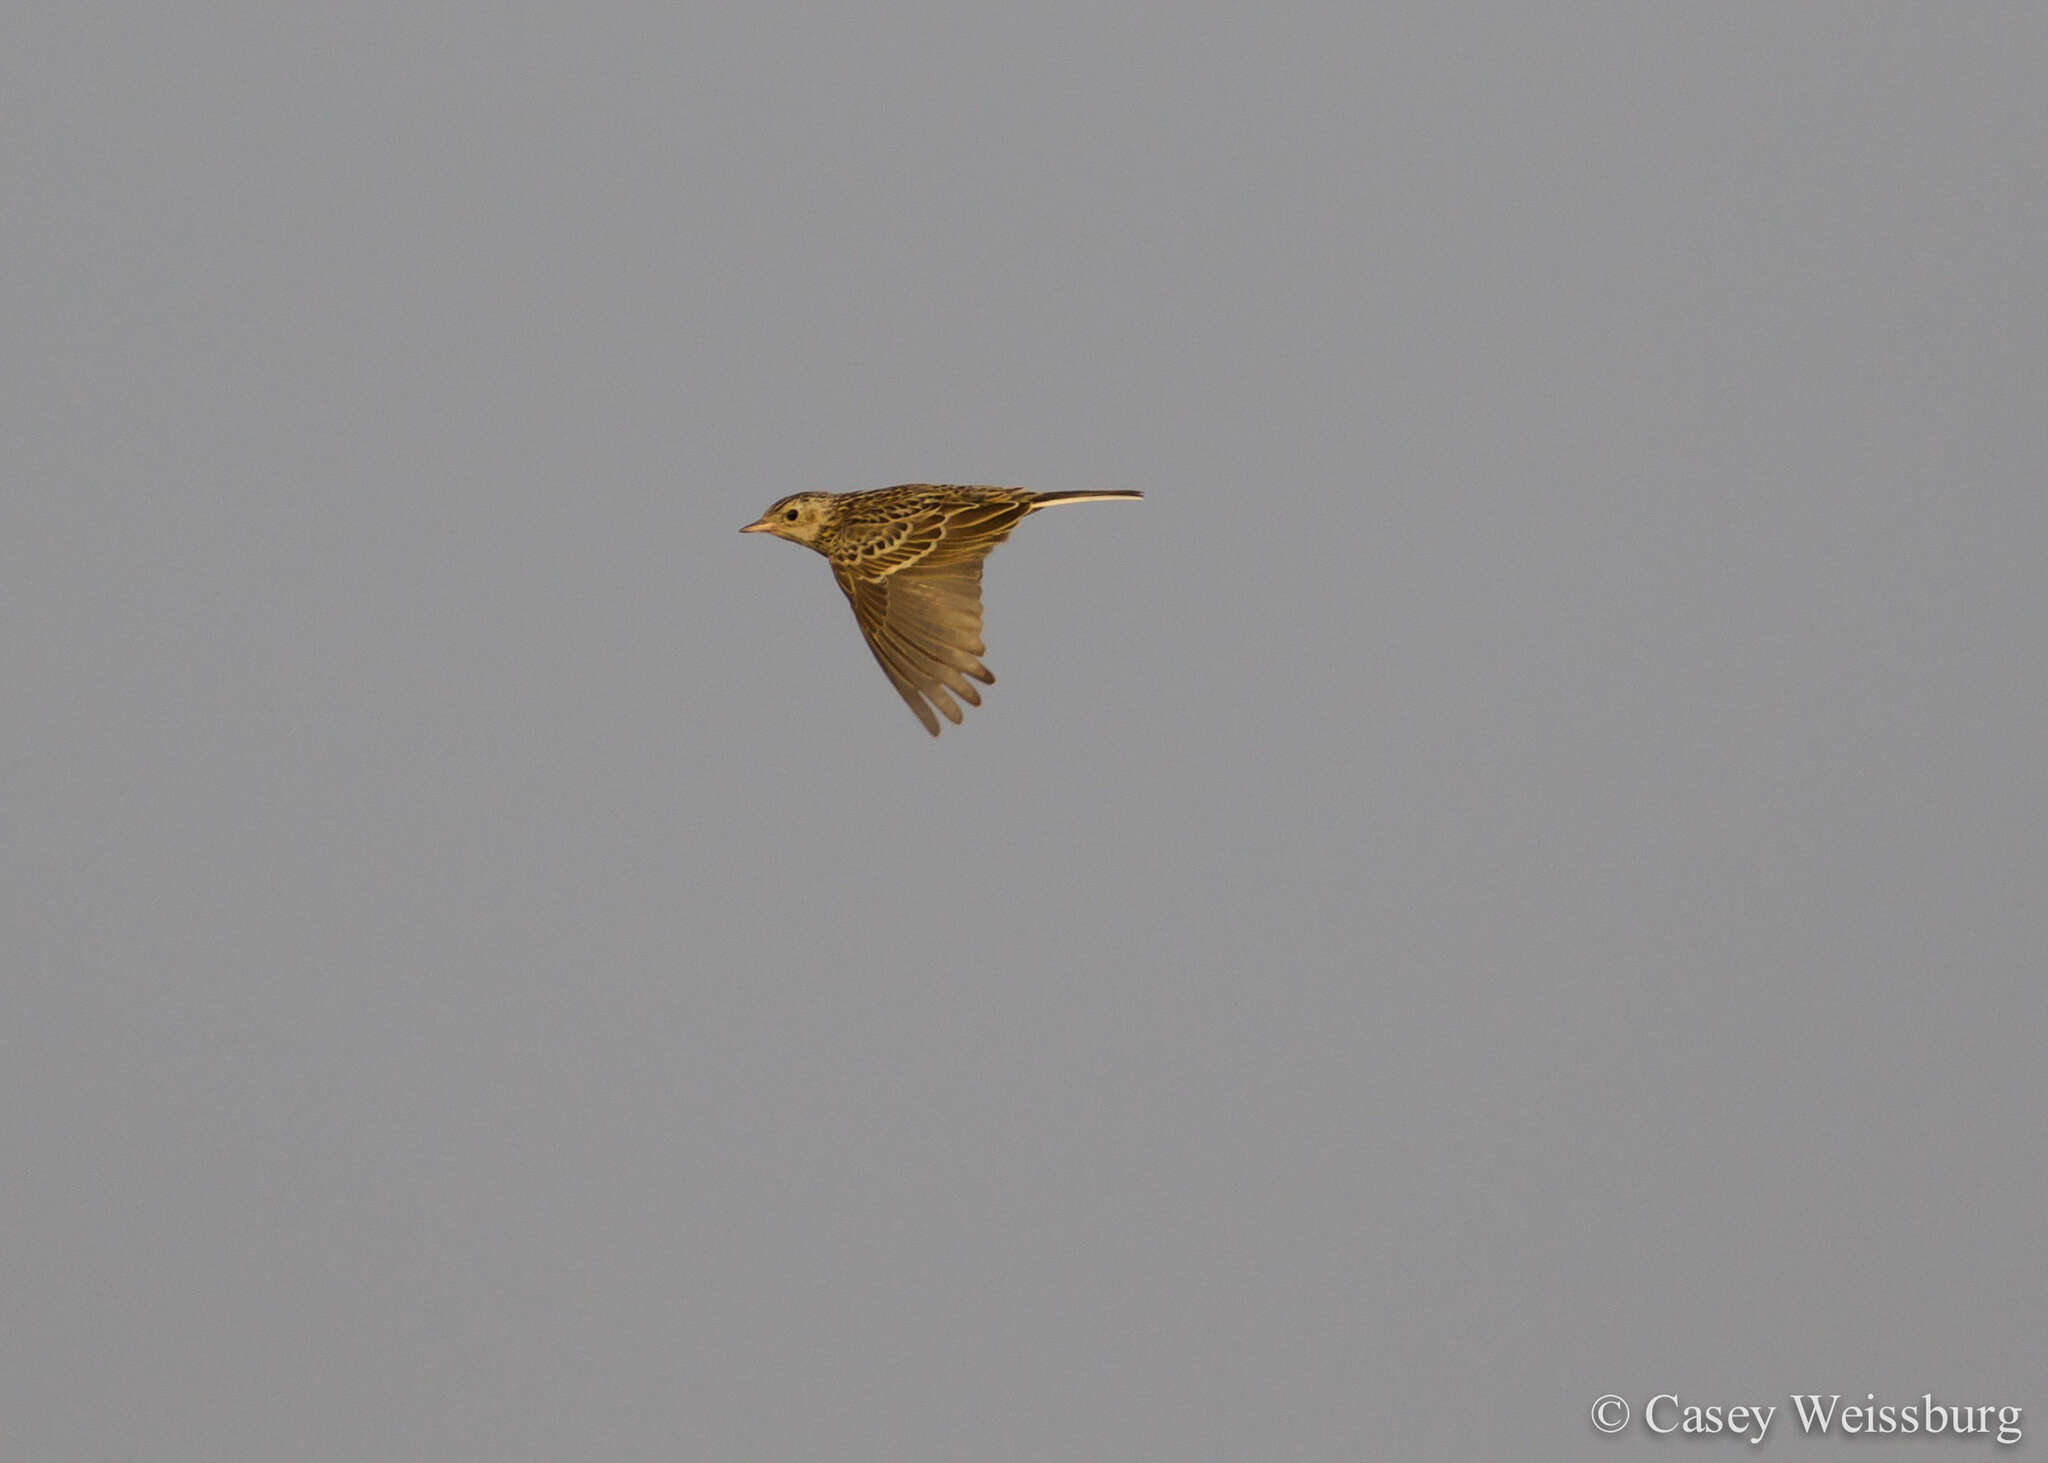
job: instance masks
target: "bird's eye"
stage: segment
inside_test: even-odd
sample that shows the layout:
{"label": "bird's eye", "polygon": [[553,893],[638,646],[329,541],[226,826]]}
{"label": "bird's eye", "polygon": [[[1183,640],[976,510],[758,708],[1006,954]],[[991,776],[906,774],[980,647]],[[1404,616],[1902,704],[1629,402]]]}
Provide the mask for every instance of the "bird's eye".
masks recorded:
{"label": "bird's eye", "polygon": [[783,516],[787,522],[795,522],[799,516],[799,511],[793,507],[786,510]]}

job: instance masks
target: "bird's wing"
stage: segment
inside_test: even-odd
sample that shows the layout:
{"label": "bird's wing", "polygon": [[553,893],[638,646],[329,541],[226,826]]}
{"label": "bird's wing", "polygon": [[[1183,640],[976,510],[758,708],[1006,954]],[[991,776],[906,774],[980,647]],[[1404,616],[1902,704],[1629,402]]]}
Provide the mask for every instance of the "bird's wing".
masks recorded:
{"label": "bird's wing", "polygon": [[932,736],[941,730],[933,708],[957,725],[963,717],[955,696],[977,706],[981,698],[971,681],[993,684],[994,677],[978,658],[982,654],[980,584],[985,548],[979,553],[942,559],[929,551],[922,560],[883,575],[860,573],[834,558],[834,576],[847,596],[871,650],[896,689]]}
{"label": "bird's wing", "polygon": [[851,517],[841,525],[829,555],[835,566],[865,578],[884,578],[926,562],[934,564],[981,558],[1006,538],[1019,520],[1038,506],[1028,494],[1006,490],[979,489],[957,491],[1006,495],[949,502],[932,497],[914,500],[900,511],[869,518]]}

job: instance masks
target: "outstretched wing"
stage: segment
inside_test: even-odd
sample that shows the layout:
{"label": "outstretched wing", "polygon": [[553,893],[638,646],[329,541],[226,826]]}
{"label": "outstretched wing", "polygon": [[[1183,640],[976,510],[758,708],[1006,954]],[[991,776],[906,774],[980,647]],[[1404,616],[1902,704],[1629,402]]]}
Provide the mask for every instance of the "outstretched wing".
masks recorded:
{"label": "outstretched wing", "polygon": [[877,492],[872,505],[896,510],[848,516],[828,557],[874,655],[897,690],[932,735],[939,734],[938,712],[957,725],[963,718],[957,699],[978,706],[981,698],[971,681],[993,684],[994,677],[982,663],[981,571],[984,559],[1036,505],[1034,494],[1018,489],[974,488],[917,489],[913,486]]}
{"label": "outstretched wing", "polygon": [[835,577],[848,598],[870,649],[896,689],[932,736],[941,729],[933,708],[957,725],[963,714],[955,697],[977,706],[981,699],[972,681],[993,685],[994,677],[982,663],[980,584],[983,554],[934,563],[935,556],[881,577],[868,578],[834,563]]}

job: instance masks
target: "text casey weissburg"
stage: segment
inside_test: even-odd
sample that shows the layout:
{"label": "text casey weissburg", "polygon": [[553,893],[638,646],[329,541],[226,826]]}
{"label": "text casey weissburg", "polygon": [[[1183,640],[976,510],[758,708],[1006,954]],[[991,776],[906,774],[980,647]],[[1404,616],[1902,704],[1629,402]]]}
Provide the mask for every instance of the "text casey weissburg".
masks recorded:
{"label": "text casey weissburg", "polygon": [[[1841,1394],[1791,1394],[1790,1401],[1803,1433],[1810,1435],[1870,1436],[1885,1435],[1964,1436],[1991,1435],[1998,1444],[2010,1446],[2022,1440],[2021,1406],[1962,1405],[1939,1402],[1930,1393],[1904,1404],[1880,1403],[1873,1392],[1861,1403],[1845,1403]],[[1662,1393],[1650,1398],[1642,1411],[1643,1425],[1656,1434],[1739,1434],[1752,1444],[1762,1443],[1779,1408],[1770,1404],[1700,1404],[1687,1402],[1675,1393]]]}

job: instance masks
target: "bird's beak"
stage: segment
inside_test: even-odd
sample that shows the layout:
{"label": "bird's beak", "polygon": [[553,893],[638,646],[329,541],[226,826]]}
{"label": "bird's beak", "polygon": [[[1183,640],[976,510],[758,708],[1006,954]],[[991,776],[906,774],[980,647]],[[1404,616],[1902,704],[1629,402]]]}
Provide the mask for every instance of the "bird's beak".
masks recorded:
{"label": "bird's beak", "polygon": [[743,533],[752,533],[766,531],[772,527],[770,521],[764,517],[763,519],[742,527],[739,531]]}

